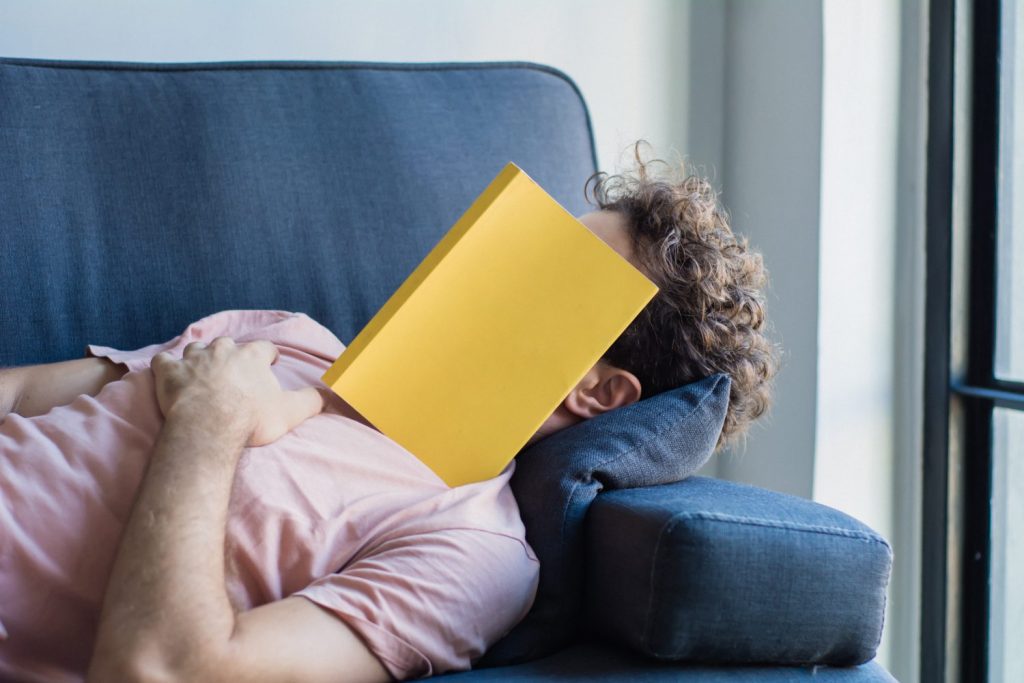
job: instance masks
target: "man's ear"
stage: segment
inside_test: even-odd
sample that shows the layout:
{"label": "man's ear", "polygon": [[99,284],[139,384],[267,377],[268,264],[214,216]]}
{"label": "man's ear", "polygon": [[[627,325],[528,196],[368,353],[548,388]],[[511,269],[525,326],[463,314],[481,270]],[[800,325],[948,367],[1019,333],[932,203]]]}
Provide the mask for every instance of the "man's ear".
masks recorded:
{"label": "man's ear", "polygon": [[563,401],[565,408],[572,413],[584,419],[588,419],[604,412],[636,402],[641,397],[641,385],[636,376],[626,370],[605,364],[600,363],[592,368]]}

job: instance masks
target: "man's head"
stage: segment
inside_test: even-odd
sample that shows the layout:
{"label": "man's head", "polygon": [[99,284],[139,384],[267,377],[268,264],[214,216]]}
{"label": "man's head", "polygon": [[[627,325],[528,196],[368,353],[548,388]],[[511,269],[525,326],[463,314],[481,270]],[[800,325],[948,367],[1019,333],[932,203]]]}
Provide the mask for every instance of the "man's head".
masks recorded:
{"label": "man's head", "polygon": [[638,169],[632,174],[610,176],[598,171],[585,184],[585,193],[594,179],[595,210],[578,219],[660,287],[658,293],[559,405],[528,443],[581,421],[721,371],[732,379],[729,404],[718,448],[745,435],[750,423],[769,409],[773,380],[779,364],[779,351],[765,334],[764,289],[768,279],[760,254],[749,249],[746,239],[733,235],[727,215],[709,181],[696,175],[663,178],[652,175],[649,166],[663,161],[646,162],[641,158],[639,141],[633,149]]}

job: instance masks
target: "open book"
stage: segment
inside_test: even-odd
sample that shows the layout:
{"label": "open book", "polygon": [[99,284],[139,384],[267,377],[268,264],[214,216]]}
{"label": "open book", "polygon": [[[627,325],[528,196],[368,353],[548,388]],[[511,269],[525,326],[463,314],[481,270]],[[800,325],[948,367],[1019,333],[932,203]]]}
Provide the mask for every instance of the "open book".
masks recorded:
{"label": "open book", "polygon": [[560,205],[514,163],[508,163],[353,340],[323,376],[322,380],[380,431],[420,459],[451,487],[495,477],[499,474],[659,289],[655,284]]}

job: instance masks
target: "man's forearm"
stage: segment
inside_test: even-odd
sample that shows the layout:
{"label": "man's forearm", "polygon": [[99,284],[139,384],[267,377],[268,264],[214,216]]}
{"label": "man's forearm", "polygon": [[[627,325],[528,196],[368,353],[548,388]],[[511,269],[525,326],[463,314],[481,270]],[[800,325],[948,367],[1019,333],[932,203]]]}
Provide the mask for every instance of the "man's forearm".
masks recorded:
{"label": "man's forearm", "polygon": [[244,425],[227,412],[205,408],[201,410],[184,410],[169,415],[159,435],[147,471],[121,541],[105,597],[96,647],[88,678],[95,681],[145,679],[147,672],[189,674],[215,663],[223,645],[227,644],[234,628],[235,614],[226,594],[224,570],[224,539],[226,516],[234,470],[248,435]]}
{"label": "man's forearm", "polygon": [[106,358],[84,358],[45,364],[0,369],[0,421],[11,412],[27,417],[42,415],[57,406],[66,405],[82,394],[95,395],[108,383],[121,378],[127,371],[127,367]]}
{"label": "man's forearm", "polygon": [[5,416],[14,411],[20,392],[20,386],[21,374],[19,368],[0,368],[0,422]]}
{"label": "man's forearm", "polygon": [[224,540],[228,504],[236,465],[244,446],[258,447],[272,442],[324,408],[322,395],[313,387],[284,392],[270,368],[279,355],[276,346],[264,339],[239,346],[229,337],[218,337],[208,345],[197,341],[186,345],[179,360],[166,351],[155,354],[150,362],[157,401],[165,419],[122,538],[108,584],[88,679],[92,681],[209,681],[259,679],[261,674],[249,667],[247,676],[240,675],[251,655],[235,632],[238,622],[225,587]]}

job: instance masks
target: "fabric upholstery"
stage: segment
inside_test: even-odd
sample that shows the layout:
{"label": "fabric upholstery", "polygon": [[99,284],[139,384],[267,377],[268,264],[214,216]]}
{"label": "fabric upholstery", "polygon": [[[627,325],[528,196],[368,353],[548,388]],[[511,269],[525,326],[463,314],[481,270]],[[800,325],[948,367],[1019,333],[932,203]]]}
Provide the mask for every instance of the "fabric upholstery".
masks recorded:
{"label": "fabric upholstery", "polygon": [[699,468],[711,456],[722,427],[728,405],[731,382],[727,374],[716,374],[684,386],[649,397],[576,424],[537,441],[517,454],[517,468],[511,482],[527,532],[527,540],[541,561],[540,583],[533,607],[524,620],[486,653],[476,666],[495,666],[527,661],[562,648],[576,635],[580,617],[585,574],[584,521],[592,501],[604,490],[645,486],[681,480]]}
{"label": "fabric upholstery", "polygon": [[514,161],[575,216],[587,212],[583,183],[596,167],[588,114],[577,88],[565,74],[546,66],[520,62],[433,64],[324,63],[107,64],[0,59],[0,233],[3,237],[4,267],[0,269],[0,366],[81,358],[86,343],[135,348],[170,338],[192,321],[224,309],[275,309],[305,312],[348,343],[508,161]]}
{"label": "fabric upholstery", "polygon": [[769,666],[716,666],[660,661],[627,651],[613,643],[590,641],[571,646],[553,655],[519,665],[445,674],[434,679],[452,683],[588,683],[896,683],[895,679],[880,665],[874,662],[852,667],[803,666],[797,667]]}
{"label": "fabric upholstery", "polygon": [[587,527],[587,622],[597,632],[655,658],[710,662],[851,665],[874,658],[881,636],[892,552],[888,543],[868,526],[837,510],[800,498],[745,485],[703,477],[694,477],[678,483],[610,492],[599,497],[591,509]]}

